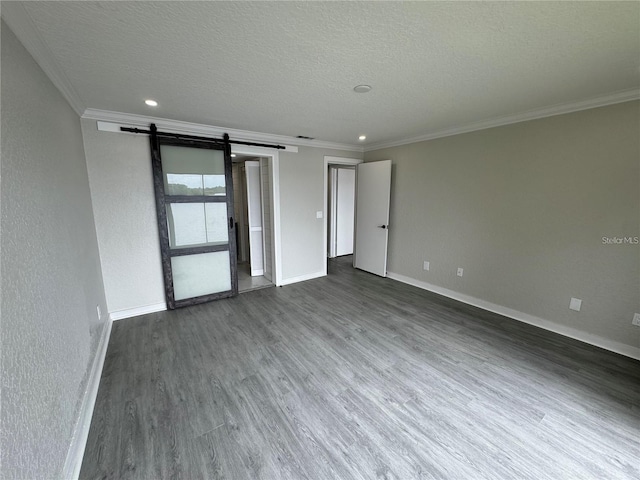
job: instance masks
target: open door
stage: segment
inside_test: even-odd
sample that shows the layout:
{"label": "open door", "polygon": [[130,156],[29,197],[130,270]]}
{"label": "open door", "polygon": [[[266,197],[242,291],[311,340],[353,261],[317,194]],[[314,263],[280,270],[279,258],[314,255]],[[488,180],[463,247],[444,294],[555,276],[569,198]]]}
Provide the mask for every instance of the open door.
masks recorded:
{"label": "open door", "polygon": [[250,266],[251,276],[260,276],[264,274],[263,235],[261,195],[261,186],[260,161],[245,161],[247,197],[247,212],[249,236]]}
{"label": "open door", "polygon": [[356,191],[356,218],[354,267],[386,278],[389,217],[391,180],[391,160],[357,164]]}

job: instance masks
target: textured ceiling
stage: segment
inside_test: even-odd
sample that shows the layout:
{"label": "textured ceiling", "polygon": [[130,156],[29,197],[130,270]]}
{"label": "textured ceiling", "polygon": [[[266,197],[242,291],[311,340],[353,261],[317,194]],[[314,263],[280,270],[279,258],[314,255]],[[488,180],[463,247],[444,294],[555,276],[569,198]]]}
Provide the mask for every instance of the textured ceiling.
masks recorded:
{"label": "textured ceiling", "polygon": [[[356,144],[358,135],[365,133],[369,144],[397,140],[562,103],[579,101],[640,86],[640,2],[625,2],[149,2],[129,2],[23,2],[25,8],[55,60],[86,107],[174,119],[266,133],[308,136],[327,141]],[[372,92],[358,95],[351,90],[357,84],[372,84]],[[155,98],[161,105],[153,110],[143,104],[145,98]]]}

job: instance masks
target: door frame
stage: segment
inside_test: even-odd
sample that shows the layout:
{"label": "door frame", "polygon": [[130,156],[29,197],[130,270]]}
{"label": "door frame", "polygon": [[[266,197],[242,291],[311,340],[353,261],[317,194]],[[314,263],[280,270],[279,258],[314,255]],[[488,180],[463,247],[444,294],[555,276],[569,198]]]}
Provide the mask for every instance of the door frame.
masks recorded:
{"label": "door frame", "polygon": [[268,157],[272,160],[269,163],[269,174],[271,178],[271,185],[270,198],[273,211],[272,214],[273,227],[272,250],[272,282],[277,286],[282,286],[282,263],[281,230],[280,197],[279,154],[278,150],[265,147],[259,147],[236,144],[232,144],[231,149],[233,153],[258,157]]}
{"label": "door frame", "polygon": [[355,166],[364,162],[364,160],[355,158],[330,156],[324,156],[324,175],[323,180],[324,184],[323,191],[324,202],[323,209],[323,249],[322,253],[323,257],[323,274],[327,275],[328,252],[327,247],[328,249],[328,204],[329,200],[328,195],[328,171],[330,165],[346,165]]}

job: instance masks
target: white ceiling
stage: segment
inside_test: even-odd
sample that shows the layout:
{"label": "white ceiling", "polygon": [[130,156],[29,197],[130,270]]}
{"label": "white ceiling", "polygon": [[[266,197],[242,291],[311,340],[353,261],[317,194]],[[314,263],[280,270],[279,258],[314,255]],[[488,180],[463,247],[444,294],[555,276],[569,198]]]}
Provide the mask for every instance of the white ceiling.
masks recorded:
{"label": "white ceiling", "polygon": [[[241,2],[137,1],[133,2],[21,2],[35,31],[27,32],[7,21],[26,46],[25,36],[39,35],[39,40],[82,107],[130,113],[288,136],[303,135],[326,141],[358,145],[357,135],[367,134],[366,146],[411,138],[556,105],[584,101],[640,87],[640,2]],[[351,90],[358,84],[371,84],[373,91],[359,95]],[[143,104],[144,98],[156,99],[161,105],[153,110]]]}

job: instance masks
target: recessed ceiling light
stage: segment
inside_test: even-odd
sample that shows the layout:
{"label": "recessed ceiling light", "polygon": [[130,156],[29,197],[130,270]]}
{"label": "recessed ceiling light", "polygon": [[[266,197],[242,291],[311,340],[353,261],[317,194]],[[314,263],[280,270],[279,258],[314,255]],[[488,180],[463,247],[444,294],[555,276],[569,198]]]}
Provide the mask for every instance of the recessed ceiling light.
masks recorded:
{"label": "recessed ceiling light", "polygon": [[237,156],[236,155],[235,153],[231,153],[231,155],[229,155],[233,158]]}
{"label": "recessed ceiling light", "polygon": [[373,88],[369,85],[356,85],[353,90],[357,93],[366,93],[368,92]]}
{"label": "recessed ceiling light", "polygon": [[145,104],[149,106],[154,107],[158,106],[158,102],[154,100],[150,99],[146,99],[148,100],[145,100]]}
{"label": "recessed ceiling light", "polygon": [[362,141],[366,139],[366,135],[361,135],[357,138]]}

